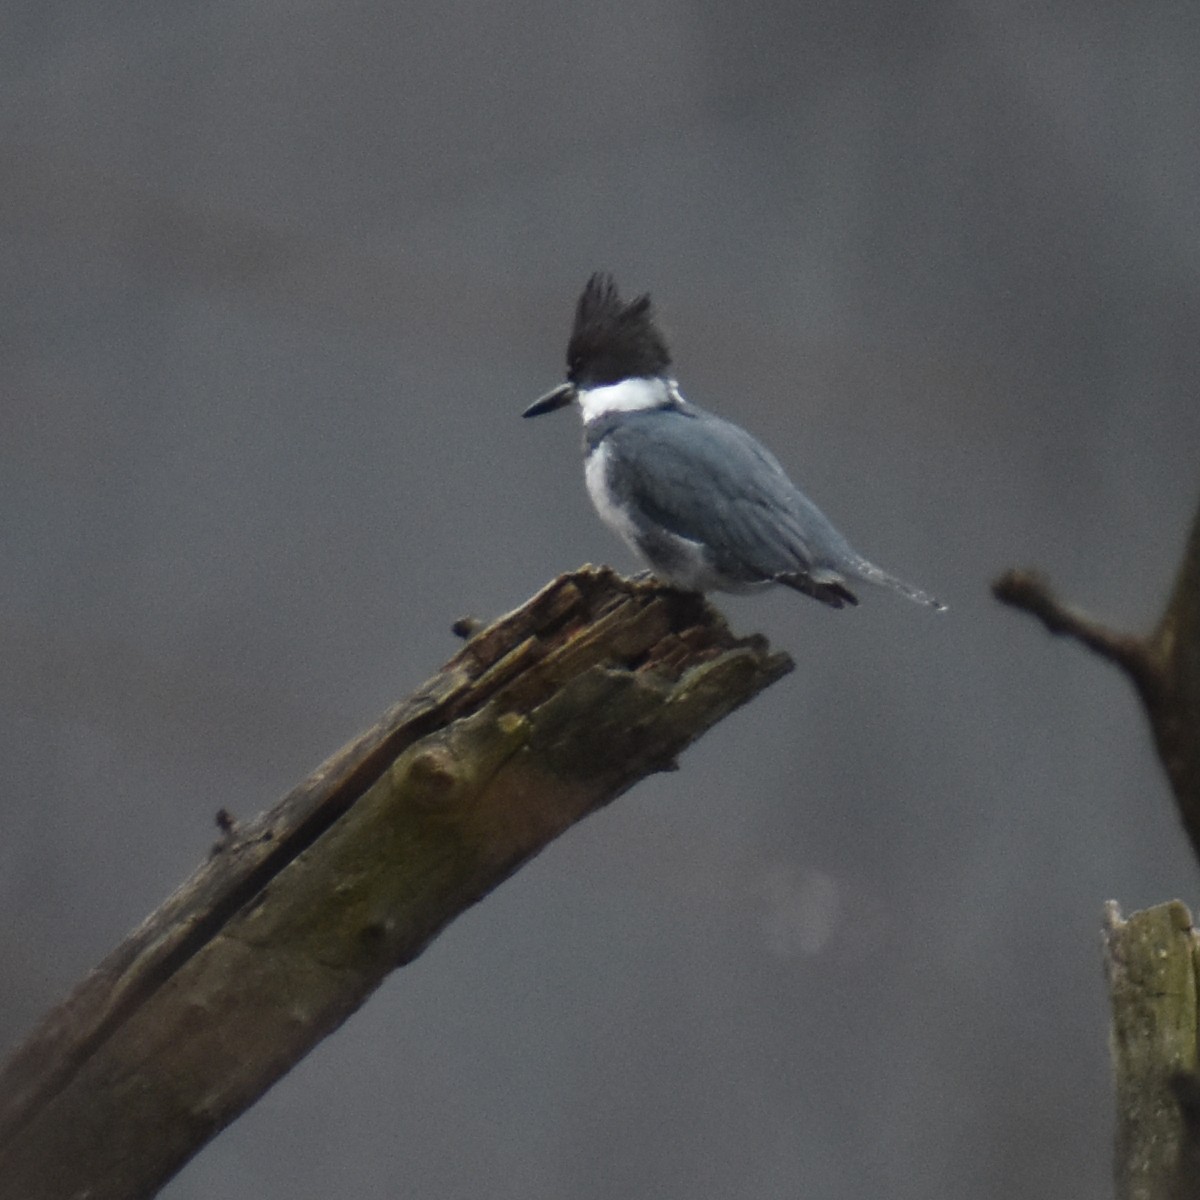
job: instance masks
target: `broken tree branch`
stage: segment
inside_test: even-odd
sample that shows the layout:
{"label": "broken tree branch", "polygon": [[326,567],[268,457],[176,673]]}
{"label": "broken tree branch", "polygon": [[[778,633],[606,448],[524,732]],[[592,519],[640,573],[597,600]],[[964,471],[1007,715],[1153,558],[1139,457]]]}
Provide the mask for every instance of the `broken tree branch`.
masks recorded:
{"label": "broken tree branch", "polygon": [[556,580],[521,608],[475,634],[438,675],[327,762],[274,808],[240,827],[227,820],[212,858],[52,1011],[0,1069],[0,1194],[30,1200],[130,1200],[153,1195],[183,1163],[355,1010],[391,970],[415,958],[448,922],[487,893],[573,823],[612,800],[645,775],[674,767],[676,756],[706,729],[792,668],[760,638],[737,639],[704,600],[587,568]]}
{"label": "broken tree branch", "polygon": [[1171,784],[1180,815],[1196,856],[1200,859],[1200,513],[1198,509],[1169,603],[1156,628],[1148,635],[1116,632],[1056,598],[1044,579],[1035,572],[1010,570],[993,583],[993,593],[1000,601],[1036,616],[1051,633],[1069,636],[1121,668],[1137,689],[1148,717],[1157,748]]}

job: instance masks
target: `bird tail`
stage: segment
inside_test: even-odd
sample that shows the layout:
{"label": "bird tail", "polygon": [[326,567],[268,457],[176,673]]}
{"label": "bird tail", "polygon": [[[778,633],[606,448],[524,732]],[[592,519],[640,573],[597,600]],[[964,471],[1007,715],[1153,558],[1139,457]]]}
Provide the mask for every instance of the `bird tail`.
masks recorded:
{"label": "bird tail", "polygon": [[794,572],[773,577],[776,582],[781,583],[800,593],[811,597],[835,609],[841,609],[847,605],[854,606],[858,605],[858,599],[846,585],[840,574],[829,574],[819,578],[804,572]]}
{"label": "bird tail", "polygon": [[896,591],[914,602],[927,606],[937,611],[945,611],[947,606],[935,597],[865,560],[860,558],[842,565],[842,569],[848,574],[867,583]]}

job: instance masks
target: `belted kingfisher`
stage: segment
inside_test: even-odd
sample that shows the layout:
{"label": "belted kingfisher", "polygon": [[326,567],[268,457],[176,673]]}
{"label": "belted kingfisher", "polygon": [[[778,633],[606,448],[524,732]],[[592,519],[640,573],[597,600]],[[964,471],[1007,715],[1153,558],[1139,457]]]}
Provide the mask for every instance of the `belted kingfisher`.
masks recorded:
{"label": "belted kingfisher", "polygon": [[522,415],[531,418],[577,402],[584,424],[586,486],[599,516],[643,559],[662,582],[685,591],[747,592],[780,583],[835,608],[859,603],[849,584],[861,581],[886,587],[937,610],[945,607],[935,598],[861,558],[817,507],[790,480],[775,458],[743,429],[684,400],[671,373],[671,356],[646,294],[623,304],[612,276],[597,272],[588,280],[578,300],[567,350],[567,381],[530,405]]}

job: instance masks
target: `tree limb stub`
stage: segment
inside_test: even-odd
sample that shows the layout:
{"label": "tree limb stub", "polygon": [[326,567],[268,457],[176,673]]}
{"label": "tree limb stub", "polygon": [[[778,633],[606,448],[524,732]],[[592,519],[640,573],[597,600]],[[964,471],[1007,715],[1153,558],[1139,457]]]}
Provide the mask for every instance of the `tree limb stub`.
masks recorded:
{"label": "tree limb stub", "polygon": [[125,1200],[152,1195],[194,1153],[361,1004],[391,970],[415,958],[450,920],[477,901],[570,825],[606,804],[647,774],[674,767],[676,756],[704,731],[792,668],[786,655],[772,654],[761,638],[734,639],[721,617],[701,599],[588,568],[560,577],[522,607],[477,633],[438,675],[329,760],[275,807],[243,825],[228,826],[212,857],[52,1011],[0,1069],[0,1195],[32,1200]]}
{"label": "tree limb stub", "polygon": [[1200,857],[1200,513],[1198,509],[1168,606],[1156,628],[1148,635],[1117,633],[1056,598],[1044,579],[1034,572],[1010,570],[993,583],[993,592],[998,600],[1036,616],[1051,633],[1069,636],[1120,667],[1128,676],[1140,695],[1185,828],[1195,853]]}
{"label": "tree limb stub", "polygon": [[1197,959],[1200,943],[1187,908],[1177,900],[1122,918],[1116,903],[1106,905],[1105,954],[1112,1013],[1112,1051],[1116,1084],[1115,1194],[1118,1200],[1190,1200],[1197,1196],[1197,1129],[1194,1117],[1197,1056]]}

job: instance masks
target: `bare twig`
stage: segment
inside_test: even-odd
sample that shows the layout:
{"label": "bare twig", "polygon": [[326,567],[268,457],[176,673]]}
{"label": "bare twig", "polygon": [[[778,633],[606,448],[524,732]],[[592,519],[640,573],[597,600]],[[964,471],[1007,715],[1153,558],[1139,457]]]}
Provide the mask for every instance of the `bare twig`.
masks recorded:
{"label": "bare twig", "polygon": [[1180,815],[1195,852],[1200,859],[1200,513],[1198,509],[1168,605],[1156,628],[1147,636],[1117,632],[1055,597],[1044,577],[1033,571],[1009,570],[993,583],[993,593],[1001,602],[1034,615],[1053,634],[1071,637],[1122,669],[1135,686],[1146,710],[1159,754],[1171,783]]}
{"label": "bare twig", "polygon": [[992,584],[993,595],[1003,603],[1029,613],[1039,619],[1050,633],[1070,637],[1122,668],[1140,690],[1147,686],[1155,686],[1152,681],[1154,667],[1146,640],[1137,636],[1113,631],[1081,610],[1057,600],[1044,575],[1032,570],[1009,569]]}

